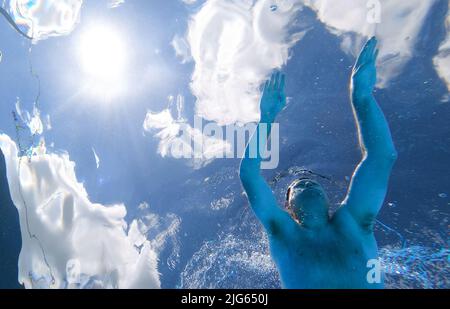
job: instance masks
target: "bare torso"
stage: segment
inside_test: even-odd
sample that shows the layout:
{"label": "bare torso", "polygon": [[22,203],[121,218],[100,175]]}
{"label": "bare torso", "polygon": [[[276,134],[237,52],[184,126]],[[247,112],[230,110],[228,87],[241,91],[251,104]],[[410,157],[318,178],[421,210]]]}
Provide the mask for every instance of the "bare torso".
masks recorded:
{"label": "bare torso", "polygon": [[362,229],[346,211],[338,211],[327,226],[317,231],[308,231],[297,224],[293,225],[291,233],[282,232],[269,234],[271,254],[279,270],[282,283],[284,288],[308,288],[312,289],[331,288],[383,288],[383,283],[375,284],[367,282],[367,274],[370,269],[367,266],[367,262],[372,259],[377,259],[377,246],[373,232],[369,229]]}

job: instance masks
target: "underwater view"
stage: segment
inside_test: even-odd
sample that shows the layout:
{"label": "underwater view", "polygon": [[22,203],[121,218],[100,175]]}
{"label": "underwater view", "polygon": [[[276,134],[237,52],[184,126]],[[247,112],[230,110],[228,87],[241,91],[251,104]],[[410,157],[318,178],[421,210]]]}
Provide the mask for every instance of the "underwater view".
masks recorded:
{"label": "underwater view", "polygon": [[2,0],[0,10],[0,289],[118,288],[123,289],[234,289],[331,288],[450,289],[449,209],[450,205],[450,2],[446,0],[78,0]]}

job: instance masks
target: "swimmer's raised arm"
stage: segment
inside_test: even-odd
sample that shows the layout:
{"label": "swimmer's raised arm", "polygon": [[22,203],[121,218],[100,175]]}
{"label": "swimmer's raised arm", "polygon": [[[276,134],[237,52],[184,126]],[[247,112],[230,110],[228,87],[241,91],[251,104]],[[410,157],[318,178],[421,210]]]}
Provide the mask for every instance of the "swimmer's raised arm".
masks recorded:
{"label": "swimmer's raised arm", "polygon": [[361,149],[363,157],[353,176],[347,196],[343,203],[343,207],[348,210],[355,220],[364,227],[371,228],[379,211],[383,204],[387,191],[389,179],[393,166],[397,158],[397,154],[386,119],[375,99],[373,93],[377,78],[376,71],[376,61],[378,53],[376,38],[372,38],[367,43],[360,55],[353,70],[351,85],[351,99],[357,125]]}
{"label": "swimmer's raised arm", "polygon": [[[246,149],[245,154],[240,167],[240,178],[245,191],[248,197],[250,205],[258,218],[270,234],[274,233],[286,225],[286,220],[292,221],[289,214],[277,206],[276,200],[270,187],[260,173],[261,163],[261,157],[259,149],[265,149],[266,143],[271,131],[271,127],[280,111],[284,108],[286,101],[284,90],[285,82],[285,76],[279,73],[272,74],[271,81],[266,82],[260,105],[261,117],[259,124]],[[251,145],[257,146],[257,151],[252,151],[250,151]],[[260,132],[265,135],[264,138],[259,138]],[[256,155],[251,156],[252,152],[256,152]]]}

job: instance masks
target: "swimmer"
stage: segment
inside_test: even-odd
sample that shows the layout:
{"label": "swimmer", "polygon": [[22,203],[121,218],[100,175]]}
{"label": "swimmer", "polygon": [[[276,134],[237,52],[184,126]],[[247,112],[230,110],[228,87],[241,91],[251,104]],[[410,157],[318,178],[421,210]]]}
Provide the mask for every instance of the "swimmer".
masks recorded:
{"label": "swimmer", "polygon": [[[397,154],[387,122],[373,95],[376,79],[377,39],[372,37],[365,45],[353,69],[350,88],[352,105],[358,130],[362,159],[355,171],[346,197],[337,211],[330,217],[329,212],[329,201],[323,188],[318,182],[305,178],[294,181],[287,190],[286,211],[279,207],[271,189],[260,173],[261,159],[259,151],[255,159],[250,157],[250,147],[248,146],[240,167],[240,178],[253,210],[268,234],[271,255],[278,269],[283,287],[291,289],[352,288],[383,288],[383,274],[377,282],[368,281],[368,261],[378,259],[377,243],[374,234],[374,223],[385,198],[392,169],[397,158]],[[261,117],[257,132],[261,128],[266,131],[260,134],[270,135],[271,125],[285,105],[285,76],[279,73],[272,75],[271,80],[266,83],[260,105]],[[264,141],[258,145],[258,133],[255,133],[249,144],[255,143],[261,150],[266,146]],[[261,126],[262,122],[269,126]]]}

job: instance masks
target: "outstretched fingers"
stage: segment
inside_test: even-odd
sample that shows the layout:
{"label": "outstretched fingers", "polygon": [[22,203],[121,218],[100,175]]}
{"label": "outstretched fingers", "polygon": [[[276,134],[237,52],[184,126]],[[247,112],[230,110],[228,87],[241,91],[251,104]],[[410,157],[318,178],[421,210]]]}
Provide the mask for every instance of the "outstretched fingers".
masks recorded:
{"label": "outstretched fingers", "polygon": [[281,74],[281,75],[278,88],[280,92],[284,93],[285,85],[285,74]]}
{"label": "outstretched fingers", "polygon": [[278,90],[278,86],[280,77],[280,72],[276,71],[278,72],[273,73],[273,77],[272,90],[274,90],[274,91]]}
{"label": "outstretched fingers", "polygon": [[270,80],[265,81],[264,90],[265,92],[270,91],[274,91],[282,93],[284,93],[285,83],[285,75],[280,72],[277,71],[272,74]]}
{"label": "outstretched fingers", "polygon": [[373,58],[374,62],[376,62],[378,58],[379,53],[379,49],[377,48],[376,48]]}
{"label": "outstretched fingers", "polygon": [[273,88],[273,86],[275,78],[275,73],[273,73],[270,78],[268,88],[268,89],[270,92]]}
{"label": "outstretched fingers", "polygon": [[264,87],[263,91],[266,92],[270,90],[270,80],[267,80],[264,85]]}
{"label": "outstretched fingers", "polygon": [[368,63],[370,63],[375,62],[378,54],[378,51],[377,46],[378,42],[376,38],[372,37],[366,44],[362,50],[358,58],[355,68],[357,70],[361,67]]}

